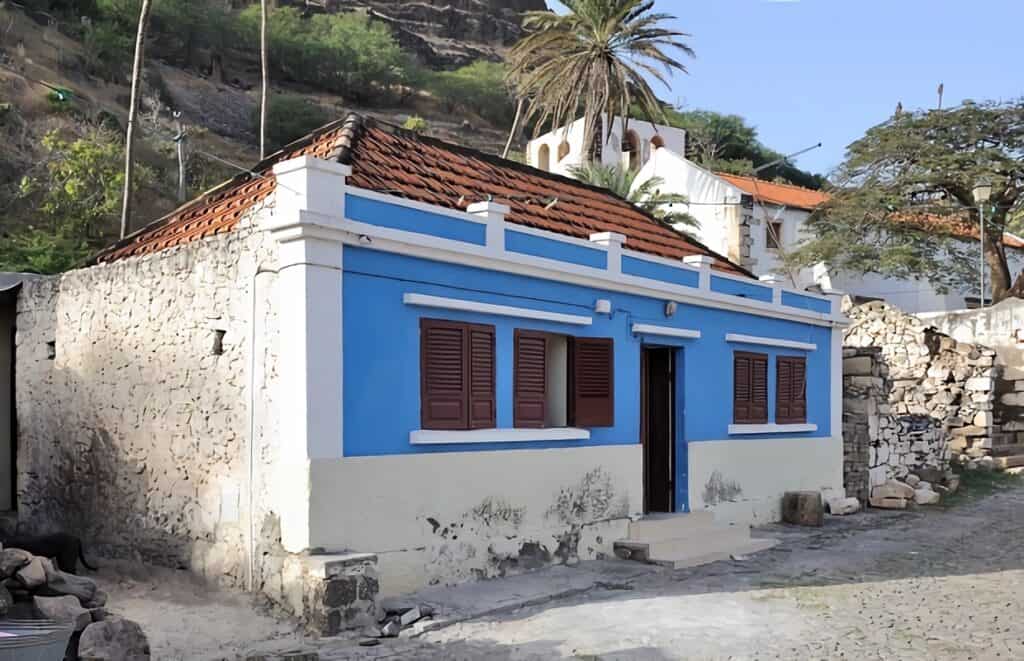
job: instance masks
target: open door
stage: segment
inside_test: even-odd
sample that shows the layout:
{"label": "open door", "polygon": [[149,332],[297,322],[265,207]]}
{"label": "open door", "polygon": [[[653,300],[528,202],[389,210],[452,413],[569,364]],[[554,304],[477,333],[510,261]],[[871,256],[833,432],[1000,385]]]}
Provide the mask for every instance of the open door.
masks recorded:
{"label": "open door", "polygon": [[644,513],[675,512],[675,348],[643,347],[641,361],[641,434],[643,446],[644,478]]}

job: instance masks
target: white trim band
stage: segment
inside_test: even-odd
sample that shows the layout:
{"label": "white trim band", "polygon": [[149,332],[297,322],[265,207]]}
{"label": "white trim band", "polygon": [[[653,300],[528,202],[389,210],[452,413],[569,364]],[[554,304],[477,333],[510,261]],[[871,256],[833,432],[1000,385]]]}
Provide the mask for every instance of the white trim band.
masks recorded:
{"label": "white trim band", "polygon": [[774,434],[789,433],[814,432],[819,428],[816,424],[735,424],[728,426],[728,435]]}
{"label": "white trim band", "polygon": [[415,430],[410,433],[409,439],[411,445],[436,445],[459,444],[525,442],[564,441],[589,440],[591,435],[588,430],[576,428],[520,429],[487,429],[454,431],[434,430]]}
{"label": "white trim band", "polygon": [[404,304],[425,307],[464,311],[554,322],[584,326],[590,326],[593,322],[592,317],[565,314],[532,309],[498,305],[466,300],[411,293],[404,293],[403,298]]}
{"label": "white trim band", "polygon": [[770,346],[793,349],[808,351],[813,351],[817,350],[817,344],[780,339],[746,335],[740,334],[727,334],[725,338],[727,342]]}
{"label": "white trim band", "polygon": [[701,336],[701,331],[697,330],[676,328],[649,324],[635,323],[631,326],[633,334],[655,335],[678,338],[689,339],[699,339]]}

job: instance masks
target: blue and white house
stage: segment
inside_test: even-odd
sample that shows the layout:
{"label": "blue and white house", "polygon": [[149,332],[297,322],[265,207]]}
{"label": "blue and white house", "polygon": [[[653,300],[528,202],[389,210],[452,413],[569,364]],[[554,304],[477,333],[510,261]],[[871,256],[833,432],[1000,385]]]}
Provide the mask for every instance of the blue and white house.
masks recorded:
{"label": "blue and white house", "polygon": [[601,189],[354,117],[322,129],[257,166],[258,178],[231,184],[99,255],[102,263],[159,252],[165,245],[209,241],[194,229],[206,223],[218,233],[251,231],[271,244],[272,262],[247,277],[272,279],[274,369],[261,367],[261,330],[253,323],[252,371],[273,373],[272,401],[249,429],[276,429],[273,466],[250,460],[248,478],[268,487],[268,508],[280,522],[280,542],[289,553],[354,551],[376,554],[383,594],[532,568],[547,563],[611,556],[615,542],[631,537],[631,525],[654,513],[745,525],[778,520],[783,491],[842,487],[840,296],[793,291],[750,274]]}

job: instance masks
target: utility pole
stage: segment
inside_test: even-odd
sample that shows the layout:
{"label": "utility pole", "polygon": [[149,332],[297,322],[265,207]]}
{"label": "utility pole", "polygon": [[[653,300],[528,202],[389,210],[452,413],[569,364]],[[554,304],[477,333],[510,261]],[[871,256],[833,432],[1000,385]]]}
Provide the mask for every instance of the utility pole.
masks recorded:
{"label": "utility pole", "polygon": [[142,79],[143,55],[145,40],[152,0],[142,0],[135,48],[128,120],[126,133],[125,156],[124,189],[120,231],[120,238],[124,238],[128,234],[131,211],[132,195],[134,133]]}
{"label": "utility pole", "polygon": [[261,93],[260,116],[260,154],[261,160],[267,156],[266,141],[266,130],[268,110],[269,83],[268,30],[268,24],[269,0],[261,0]]}
{"label": "utility pole", "polygon": [[186,168],[186,139],[187,135],[182,124],[180,111],[175,111],[174,116],[176,121],[177,133],[172,140],[176,143],[177,158],[178,160],[178,179],[177,202],[182,203],[187,201]]}

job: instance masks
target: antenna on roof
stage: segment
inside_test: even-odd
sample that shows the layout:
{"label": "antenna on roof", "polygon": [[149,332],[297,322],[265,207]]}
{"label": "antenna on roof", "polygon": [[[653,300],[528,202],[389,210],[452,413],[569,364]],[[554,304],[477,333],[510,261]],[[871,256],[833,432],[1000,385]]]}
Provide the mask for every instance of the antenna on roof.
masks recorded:
{"label": "antenna on roof", "polygon": [[811,151],[818,148],[822,147],[823,142],[818,142],[817,144],[793,153],[774,160],[770,162],[757,167],[751,173],[755,175],[764,170],[772,167],[781,163],[786,162],[795,157]]}

